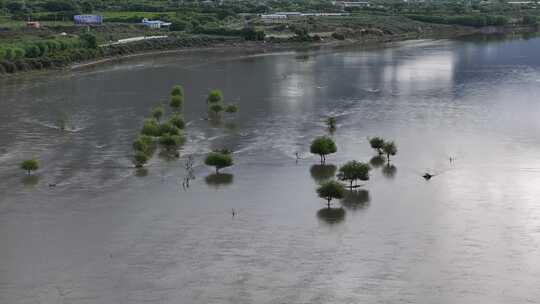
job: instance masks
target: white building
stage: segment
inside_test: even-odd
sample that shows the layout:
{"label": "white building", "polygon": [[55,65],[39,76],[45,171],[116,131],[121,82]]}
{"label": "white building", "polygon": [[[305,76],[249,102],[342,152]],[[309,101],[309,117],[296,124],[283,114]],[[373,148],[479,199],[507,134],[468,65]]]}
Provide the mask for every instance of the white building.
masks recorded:
{"label": "white building", "polygon": [[143,18],[145,19],[142,19],[142,24],[150,28],[158,29],[162,27],[166,27],[171,25],[171,23],[162,21],[160,20],[148,20],[147,18]]}
{"label": "white building", "polygon": [[370,7],[370,2],[368,1],[335,1],[332,3],[336,6],[349,7]]}
{"label": "white building", "polygon": [[279,23],[283,22],[287,20],[287,15],[279,14],[261,14],[260,17],[263,22],[268,23]]}

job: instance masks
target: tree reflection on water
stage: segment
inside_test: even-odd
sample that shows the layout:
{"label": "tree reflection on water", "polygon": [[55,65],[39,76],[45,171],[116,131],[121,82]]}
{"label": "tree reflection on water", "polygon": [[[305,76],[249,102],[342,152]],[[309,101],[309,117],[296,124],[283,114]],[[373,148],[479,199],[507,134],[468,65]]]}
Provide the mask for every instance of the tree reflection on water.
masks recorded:
{"label": "tree reflection on water", "polygon": [[352,210],[356,210],[363,209],[369,206],[371,198],[368,190],[361,189],[363,190],[354,190],[346,191],[344,198],[340,201],[343,207]]}
{"label": "tree reflection on water", "polygon": [[322,221],[328,224],[336,224],[342,222],[345,218],[345,213],[346,215],[345,209],[341,208],[330,208],[326,207],[321,209],[317,212],[317,218]]}
{"label": "tree reflection on water", "polygon": [[209,175],[205,177],[205,181],[208,186],[216,188],[221,188],[219,187],[230,185],[232,184],[234,180],[234,176],[233,174],[223,173],[215,173]]}
{"label": "tree reflection on water", "polygon": [[313,165],[310,169],[310,173],[312,178],[318,183],[320,183],[332,178],[335,176],[337,169],[338,168],[334,165],[326,165],[316,164],[318,165]]}

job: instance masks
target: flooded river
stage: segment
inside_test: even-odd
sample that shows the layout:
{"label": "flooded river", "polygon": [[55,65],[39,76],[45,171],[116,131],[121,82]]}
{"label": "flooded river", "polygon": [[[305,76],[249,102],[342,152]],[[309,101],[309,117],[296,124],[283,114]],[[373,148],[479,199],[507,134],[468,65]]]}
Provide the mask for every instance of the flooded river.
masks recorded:
{"label": "flooded river", "polygon": [[[480,39],[407,41],[382,49],[340,48],[246,56],[225,52],[189,53],[132,60],[78,71],[58,72],[0,80],[0,304],[8,303],[201,303],[534,303],[540,295],[540,39]],[[333,135],[339,151],[327,157],[327,164],[338,166],[350,160],[369,161],[374,155],[366,137],[380,136],[395,140],[399,150],[390,167],[374,168],[369,182],[328,211],[314,190],[333,168],[316,166],[319,158],[309,154],[309,143],[315,136],[327,134],[324,121],[329,114],[337,117],[337,130]],[[182,84],[185,89],[186,144],[181,148],[181,160],[171,160],[155,155],[144,172],[131,169],[131,144],[152,107],[167,100],[172,85]],[[215,87],[223,90],[226,101],[239,104],[240,112],[218,124],[207,121],[205,95]],[[204,154],[217,147],[234,150],[235,165],[218,178],[203,163]],[[17,167],[22,159],[38,157],[43,165],[32,178]],[[195,180],[183,190],[184,161],[190,154],[195,160]],[[429,182],[420,177],[425,171],[437,174]],[[59,131],[58,120],[66,119],[67,131]],[[304,156],[296,163],[295,151]]]}

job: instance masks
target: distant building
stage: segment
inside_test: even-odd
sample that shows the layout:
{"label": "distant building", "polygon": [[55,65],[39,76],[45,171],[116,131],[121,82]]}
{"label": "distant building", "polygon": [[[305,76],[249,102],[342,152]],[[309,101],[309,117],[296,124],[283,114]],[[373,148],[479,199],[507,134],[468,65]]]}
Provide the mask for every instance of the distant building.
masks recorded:
{"label": "distant building", "polygon": [[275,12],[276,15],[284,15],[288,17],[286,18],[301,17],[302,13],[300,12]]}
{"label": "distant building", "polygon": [[78,25],[98,25],[102,24],[103,19],[101,15],[75,15],[74,18],[74,23]]}
{"label": "distant building", "polygon": [[347,7],[370,7],[370,2],[368,1],[335,1],[332,3],[336,6]]}
{"label": "distant building", "polygon": [[167,27],[171,25],[171,23],[170,22],[166,22],[159,20],[148,20],[147,18],[143,18],[145,19],[142,19],[142,24],[150,28],[158,29],[163,27]]}
{"label": "distant building", "polygon": [[266,23],[279,23],[283,22],[287,20],[287,15],[279,14],[261,14],[260,16],[262,21]]}
{"label": "distant building", "polygon": [[26,24],[27,27],[30,28],[38,29],[42,27],[41,26],[40,22],[36,21],[28,21]]}
{"label": "distant building", "polygon": [[508,1],[507,3],[511,5],[530,5],[537,4],[537,2],[535,1]]}
{"label": "distant building", "polygon": [[302,13],[301,16],[304,17],[335,17],[344,16],[348,16],[351,14],[349,13]]}

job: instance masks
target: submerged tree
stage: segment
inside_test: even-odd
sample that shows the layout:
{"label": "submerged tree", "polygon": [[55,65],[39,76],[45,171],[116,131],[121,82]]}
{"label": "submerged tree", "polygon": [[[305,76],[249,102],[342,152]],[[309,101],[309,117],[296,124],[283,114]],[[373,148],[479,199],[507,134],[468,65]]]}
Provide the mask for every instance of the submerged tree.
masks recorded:
{"label": "submerged tree", "polygon": [[390,142],[385,142],[384,146],[383,146],[382,150],[387,157],[387,161],[389,164],[390,160],[390,156],[393,156],[397,154],[397,148],[394,142],[392,141]]}
{"label": "submerged tree", "polygon": [[233,161],[232,156],[228,153],[216,152],[212,152],[207,155],[207,156],[205,160],[206,165],[215,167],[216,173],[217,174],[219,174],[219,170],[233,165]]}
{"label": "submerged tree", "polygon": [[58,120],[58,128],[62,131],[66,130],[68,126],[69,120],[69,116],[64,112],[62,112]]}
{"label": "submerged tree", "polygon": [[209,110],[217,116],[223,111],[223,105],[220,103],[213,103],[209,105]]}
{"label": "submerged tree", "polygon": [[169,122],[167,122],[160,125],[159,126],[159,135],[161,136],[165,134],[176,135],[180,135],[181,131],[180,129],[171,123]]}
{"label": "submerged tree", "polygon": [[379,155],[383,154],[382,150],[384,146],[385,142],[383,138],[379,137],[374,137],[369,139],[370,146],[377,151]]}
{"label": "submerged tree", "polygon": [[223,102],[223,94],[220,90],[216,89],[215,89],[211,91],[210,92],[208,95],[207,102],[212,104],[213,103],[219,103]]}
{"label": "submerged tree", "polygon": [[39,161],[36,159],[27,159],[29,160],[25,160],[20,164],[20,168],[26,171],[27,171],[27,175],[29,175],[33,172],[31,171],[35,171],[39,169]]}
{"label": "submerged tree", "polygon": [[183,143],[183,137],[177,134],[174,134],[166,133],[160,137],[159,140],[160,145],[162,145],[167,151],[171,151],[175,149],[180,145]]}
{"label": "submerged tree", "polygon": [[144,166],[149,159],[149,155],[146,153],[142,151],[136,151],[134,157],[133,161],[135,165],[136,168],[140,168]]}
{"label": "submerged tree", "polygon": [[169,119],[169,123],[173,125],[179,129],[184,129],[185,127],[185,123],[182,115],[181,115],[177,113],[175,114],[173,114]]}
{"label": "submerged tree", "polygon": [[161,117],[164,115],[165,111],[163,107],[164,106],[159,105],[152,109],[152,114],[151,112],[152,117],[158,121],[160,121]]}
{"label": "submerged tree", "polygon": [[184,90],[182,86],[181,85],[178,85],[174,86],[171,92],[171,96],[184,96]]}
{"label": "submerged tree", "polygon": [[331,138],[326,136],[321,136],[323,137],[318,137],[313,140],[311,144],[310,151],[312,154],[316,154],[320,156],[321,164],[324,164],[326,160],[326,155],[328,155],[337,152],[337,147],[335,143]]}
{"label": "submerged tree", "polygon": [[354,182],[356,186],[356,180],[366,181],[369,180],[369,172],[371,168],[368,164],[356,161],[350,161],[344,165],[339,168],[338,178],[343,181],[347,181],[350,183],[349,187],[351,190],[354,186],[353,185]]}
{"label": "submerged tree", "polygon": [[171,99],[169,104],[172,109],[173,107],[173,110],[178,112],[179,111],[183,104],[184,98],[182,95],[173,95],[172,94]]}
{"label": "submerged tree", "polygon": [[342,184],[336,181],[326,181],[328,182],[323,182],[316,190],[319,197],[324,199],[327,200],[328,208],[330,208],[330,204],[332,199],[340,199],[344,197],[345,193],[345,189]]}
{"label": "submerged tree", "polygon": [[159,136],[160,134],[160,126],[158,122],[155,118],[149,118],[144,120],[143,126],[141,132],[141,134],[149,136]]}
{"label": "submerged tree", "polygon": [[225,112],[230,114],[238,112],[238,106],[234,104],[229,104],[225,106]]}
{"label": "submerged tree", "polygon": [[327,118],[326,122],[328,129],[330,132],[334,132],[336,129],[336,118],[332,116]]}
{"label": "submerged tree", "polygon": [[137,137],[137,139],[133,142],[132,146],[135,151],[140,151],[147,154],[151,154],[152,149],[154,141],[153,141],[152,137],[145,135],[141,135]]}

